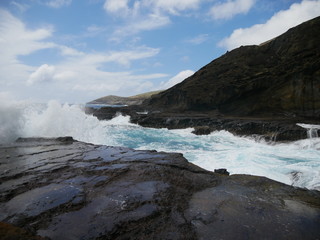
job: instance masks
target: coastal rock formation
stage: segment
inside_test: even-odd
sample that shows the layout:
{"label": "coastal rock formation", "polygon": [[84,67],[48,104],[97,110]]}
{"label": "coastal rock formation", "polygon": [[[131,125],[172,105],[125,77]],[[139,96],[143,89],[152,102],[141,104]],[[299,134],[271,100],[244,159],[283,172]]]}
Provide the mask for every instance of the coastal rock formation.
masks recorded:
{"label": "coastal rock formation", "polygon": [[153,96],[142,104],[147,108],[160,110],[164,112],[178,112],[195,111],[199,112],[216,111],[225,116],[247,116],[296,118],[309,118],[319,120],[320,114],[320,16],[289,30],[280,36],[259,46],[243,46],[227,53],[213,61],[182,82],[165,91]]}
{"label": "coastal rock formation", "polygon": [[[93,114],[100,119],[110,119],[118,113],[131,116],[131,121],[145,127],[154,127],[179,128],[196,127],[195,134],[207,134],[216,130],[226,130],[239,135],[258,135],[274,141],[289,141],[307,138],[306,130],[296,125],[296,123],[304,123],[319,124],[320,114],[320,16],[291,29],[282,35],[259,46],[247,46],[238,48],[225,54],[202,68],[189,78],[167,90],[152,96],[139,105],[117,108],[87,109],[87,113]],[[137,114],[140,112],[148,112],[148,114]]]}
{"label": "coastal rock formation", "polygon": [[224,169],[217,170],[215,173],[204,170],[188,162],[181,154],[150,151],[139,151],[121,147],[99,146],[76,141],[69,137],[54,139],[20,139],[14,143],[0,146],[0,232],[0,239],[13,239],[23,239],[25,235],[30,239],[41,239],[45,237],[52,239],[316,239],[320,237],[320,191],[299,189],[262,177],[243,175],[231,175]]}
{"label": "coastal rock formation", "polygon": [[[236,135],[243,136],[250,136],[255,135],[259,138],[263,138],[268,141],[293,141],[308,138],[307,129],[303,128],[295,123],[312,123],[316,124],[319,122],[302,119],[284,119],[262,118],[256,118],[218,117],[214,115],[203,113],[172,113],[150,112],[145,111],[143,107],[139,106],[131,106],[129,107],[123,107],[119,108],[105,107],[99,109],[89,108],[86,109],[86,113],[92,114],[101,120],[107,120],[111,119],[119,114],[128,115],[131,117],[130,121],[145,127],[176,129],[180,129],[193,127],[195,129],[192,133],[199,135],[204,135],[209,134],[214,131],[226,130]],[[320,128],[314,130],[317,135],[320,136]]]}

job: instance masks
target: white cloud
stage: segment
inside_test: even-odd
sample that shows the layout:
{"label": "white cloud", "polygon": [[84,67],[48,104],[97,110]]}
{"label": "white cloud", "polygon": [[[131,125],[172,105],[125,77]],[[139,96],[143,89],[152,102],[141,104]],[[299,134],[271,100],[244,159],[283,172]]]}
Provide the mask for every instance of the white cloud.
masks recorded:
{"label": "white cloud", "polygon": [[53,47],[53,43],[43,42],[42,40],[46,39],[51,36],[53,32],[53,28],[49,26],[45,28],[41,28],[33,31],[27,30],[25,26],[21,21],[14,17],[8,12],[4,10],[0,9],[0,41],[1,47],[0,49],[2,56],[4,55],[12,57],[19,55],[26,55],[38,50]]}
{"label": "white cloud", "polygon": [[25,82],[31,72],[35,70],[34,67],[23,64],[18,59],[19,56],[25,56],[40,50],[55,47],[55,44],[45,41],[47,39],[53,34],[53,27],[40,28],[35,30],[30,30],[19,20],[13,16],[7,11],[0,9],[0,83],[4,86],[13,86],[17,82]]}
{"label": "white cloud", "polygon": [[309,20],[320,15],[320,0],[314,1],[305,0],[299,3],[292,4],[288,10],[281,11],[273,15],[266,23],[253,25],[252,27],[246,28],[242,28],[234,30],[232,34],[228,37],[222,40],[219,44],[219,46],[224,47],[230,50],[243,45],[249,45],[260,44],[277,36],[285,32],[290,28],[296,26],[301,23],[305,21]]}
{"label": "white cloud", "polygon": [[128,0],[106,0],[104,4],[104,8],[107,12],[112,13],[117,13],[122,12],[120,13],[127,12],[129,10],[128,5]]}
{"label": "white cloud", "polygon": [[54,75],[55,71],[55,67],[54,66],[50,66],[46,64],[42,64],[37,70],[31,74],[27,81],[28,86],[29,85],[32,85],[36,83],[47,82],[49,82],[53,80]]}
{"label": "white cloud", "polygon": [[255,0],[228,0],[227,2],[218,4],[213,6],[210,11],[210,15],[211,15],[213,19],[230,19],[236,15],[241,14],[245,14],[252,8],[255,3]]}
{"label": "white cloud", "polygon": [[103,7],[109,13],[113,13],[120,14],[119,16],[125,17],[124,13],[130,13],[131,14],[144,11],[151,12],[155,12],[162,11],[167,12],[171,14],[179,14],[179,12],[191,9],[197,9],[201,1],[202,0],[173,0],[175,1],[169,0],[147,0],[133,1],[131,9],[128,4],[130,0],[106,0]]}
{"label": "white cloud", "polygon": [[[95,93],[112,92],[116,92],[121,90],[123,92],[132,92],[128,95],[131,95],[136,93],[140,93],[143,91],[149,91],[153,85],[149,80],[161,78],[168,76],[165,74],[154,74],[138,75],[134,75],[129,72],[119,72],[115,73],[109,72],[100,72],[100,77],[104,79],[104,81],[93,81],[89,83],[85,82],[80,84],[75,84],[71,89],[77,91],[86,92],[91,91]],[[132,88],[135,92],[133,93]],[[96,76],[99,74],[95,74]]]}
{"label": "white cloud", "polygon": [[155,8],[163,10],[168,12],[172,14],[179,14],[179,12],[191,9],[195,9],[198,8],[199,4],[200,4],[201,0],[174,0],[176,1],[168,0],[156,0],[152,1],[144,1],[146,5],[149,5],[151,3]]}
{"label": "white cloud", "polygon": [[[53,34],[53,28],[46,29],[42,28],[31,30],[27,28],[23,22],[8,12],[0,9],[0,81],[1,91],[5,91],[15,93],[20,99],[25,98],[36,98],[40,101],[59,98],[62,101],[68,101],[83,102],[88,101],[97,97],[97,92],[103,94],[125,94],[132,95],[137,94],[141,91],[149,91],[153,86],[152,80],[166,77],[168,75],[159,73],[155,74],[139,74],[130,71],[126,72],[114,72],[114,64],[118,64],[122,67],[129,67],[133,61],[137,61],[142,60],[156,56],[161,51],[157,48],[152,48],[144,46],[136,47],[121,51],[113,51],[96,53],[88,52],[83,52],[73,48],[48,41]],[[54,64],[49,63],[40,65],[36,67],[25,64],[18,58],[23,55],[27,56],[37,51],[49,48],[55,50],[61,55],[62,59]]]}
{"label": "white cloud", "polygon": [[16,9],[17,7],[19,11],[24,12],[29,8],[29,5],[21,3],[15,2],[17,1],[12,1],[10,4],[16,7]]}
{"label": "white cloud", "polygon": [[69,70],[63,70],[61,71],[56,73],[53,77],[54,80],[61,81],[71,81],[75,79],[77,79],[77,75],[76,72]]}
{"label": "white cloud", "polygon": [[99,66],[103,63],[113,62],[125,66],[130,66],[131,62],[135,60],[143,59],[148,58],[154,56],[158,54],[160,50],[156,48],[142,47],[138,47],[133,50],[121,51],[115,51],[102,54],[103,53],[91,54],[84,54],[83,57],[71,59],[69,62],[73,62],[77,64],[82,66],[83,65],[94,66],[98,67]]}
{"label": "white cloud", "polygon": [[202,43],[207,41],[209,37],[209,35],[207,34],[201,34],[193,38],[186,40],[186,42],[196,45],[198,45]]}
{"label": "white cloud", "polygon": [[154,30],[167,25],[171,23],[170,14],[179,15],[183,11],[196,9],[200,5],[201,0],[174,0],[176,1],[168,0],[148,0],[132,1],[132,3],[129,7],[129,0],[106,0],[104,6],[105,11],[116,16],[124,21],[124,24],[120,26],[115,30],[113,35],[110,40],[115,41],[120,41],[123,37],[134,35],[144,31]]}
{"label": "white cloud", "polygon": [[179,72],[179,73],[170,79],[166,82],[162,82],[160,85],[159,89],[167,89],[181,82],[195,73],[194,71],[190,70],[186,70]]}
{"label": "white cloud", "polygon": [[46,64],[39,67],[35,72],[31,74],[27,82],[28,86],[35,86],[39,83],[49,83],[47,84],[41,84],[42,88],[49,88],[50,86],[61,90],[55,90],[61,92],[68,92],[68,95],[74,94],[81,95],[89,95],[96,96],[97,92],[101,94],[132,91],[133,88],[136,94],[142,91],[149,91],[148,86],[152,87],[151,80],[166,77],[166,74],[153,74],[137,75],[131,72],[109,72],[101,69],[105,67],[107,63],[117,63],[125,66],[130,65],[132,61],[148,58],[158,54],[158,49],[144,47],[140,47],[135,50],[128,51],[112,52],[101,54],[84,54],[80,56],[73,56],[69,57],[62,62],[54,66],[50,66]]}
{"label": "white cloud", "polygon": [[119,41],[123,38],[127,36],[131,36],[132,35],[137,34],[143,31],[147,31],[157,29],[167,25],[171,22],[170,21],[169,17],[160,14],[152,13],[150,14],[145,16],[128,22],[123,26],[118,28],[113,34],[113,37],[109,40],[118,42]]}
{"label": "white cloud", "polygon": [[67,47],[68,46],[57,45],[57,48],[60,49],[62,57],[63,56],[83,56],[84,54],[84,53],[73,48]]}
{"label": "white cloud", "polygon": [[100,26],[94,25],[90,25],[89,28],[88,26],[86,30],[88,31],[83,35],[86,37],[93,37],[107,30],[105,29],[107,28]]}
{"label": "white cloud", "polygon": [[53,8],[59,8],[61,7],[70,5],[72,2],[72,0],[50,0],[46,2],[46,5]]}

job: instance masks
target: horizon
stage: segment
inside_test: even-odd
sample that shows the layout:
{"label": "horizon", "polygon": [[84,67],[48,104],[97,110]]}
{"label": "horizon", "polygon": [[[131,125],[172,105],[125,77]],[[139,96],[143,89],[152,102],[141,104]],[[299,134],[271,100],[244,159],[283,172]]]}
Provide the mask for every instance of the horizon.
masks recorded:
{"label": "horizon", "polygon": [[226,0],[222,1],[208,0],[169,1],[161,0],[77,0],[10,0],[0,2],[0,87],[0,99],[8,99],[47,102],[51,100],[73,103],[85,103],[109,95],[132,96],[142,93],[166,89],[184,80],[205,65],[229,51],[243,45],[258,45],[279,36],[291,28],[320,15],[320,0],[305,0],[301,1],[285,0],[274,1],[260,0]]}

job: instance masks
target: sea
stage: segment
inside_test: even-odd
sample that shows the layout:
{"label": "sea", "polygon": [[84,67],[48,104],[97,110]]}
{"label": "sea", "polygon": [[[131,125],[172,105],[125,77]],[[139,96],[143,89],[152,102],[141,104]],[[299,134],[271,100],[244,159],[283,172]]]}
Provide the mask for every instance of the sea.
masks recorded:
{"label": "sea", "polygon": [[320,139],[315,129],[320,129],[320,125],[299,124],[305,128],[308,138],[302,140],[286,143],[278,143],[267,141],[260,137],[243,137],[234,135],[227,131],[216,131],[208,135],[199,136],[192,134],[192,128],[174,130],[146,128],[130,123],[130,117],[119,114],[109,121],[100,121],[94,116],[85,114],[83,105],[60,104],[56,101],[51,101],[46,104],[36,104],[28,102],[19,102],[3,103],[0,109],[0,144],[9,143],[20,137],[52,137],[71,136],[76,140],[100,145],[121,146],[142,150],[154,150],[168,152],[181,152],[188,161],[208,170],[224,168],[232,174],[246,174],[262,176],[293,186],[310,189],[320,190]]}

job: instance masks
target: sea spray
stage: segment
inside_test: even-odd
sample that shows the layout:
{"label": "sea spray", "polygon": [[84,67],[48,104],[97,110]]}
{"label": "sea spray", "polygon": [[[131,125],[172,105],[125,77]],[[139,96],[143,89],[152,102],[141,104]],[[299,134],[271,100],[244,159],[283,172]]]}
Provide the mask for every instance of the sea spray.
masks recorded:
{"label": "sea spray", "polygon": [[3,141],[13,140],[17,137],[50,137],[71,136],[77,140],[97,144],[128,147],[138,149],[172,152],[181,152],[189,161],[211,171],[217,168],[227,168],[231,174],[248,174],[264,176],[291,185],[320,190],[320,138],[315,138],[302,140],[290,143],[268,144],[262,140],[258,141],[253,138],[236,136],[226,131],[217,131],[208,135],[198,136],[191,133],[193,128],[176,130],[145,128],[129,122],[130,117],[119,115],[109,121],[99,121],[96,117],[85,114],[81,106],[75,105],[62,104],[52,101],[47,104],[15,104],[1,109],[11,113],[1,118],[4,127],[1,131],[6,135],[1,135]]}
{"label": "sea spray", "polygon": [[21,136],[21,131],[23,127],[23,114],[24,110],[30,103],[26,101],[18,101],[14,99],[8,94],[0,92],[0,103],[1,101],[0,110],[0,144],[10,142]]}
{"label": "sea spray", "polygon": [[24,125],[21,134],[24,137],[50,137],[71,136],[77,140],[97,144],[115,145],[108,133],[107,125],[108,125],[106,121],[100,121],[95,117],[85,114],[81,106],[64,104],[62,105],[56,101],[50,101],[46,107],[31,106],[24,111]]}

